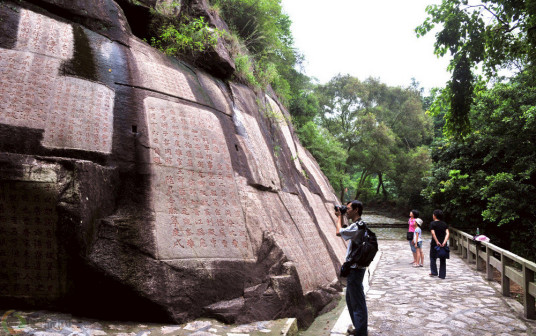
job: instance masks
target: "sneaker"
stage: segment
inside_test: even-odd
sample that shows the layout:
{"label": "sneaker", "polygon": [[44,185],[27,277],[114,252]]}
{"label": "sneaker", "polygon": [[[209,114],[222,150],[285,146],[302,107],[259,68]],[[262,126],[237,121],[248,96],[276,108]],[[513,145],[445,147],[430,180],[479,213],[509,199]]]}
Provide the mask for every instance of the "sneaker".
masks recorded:
{"label": "sneaker", "polygon": [[347,330],[347,334],[350,335],[356,335],[356,331],[354,327],[351,325],[350,325]]}
{"label": "sneaker", "polygon": [[417,268],[418,267],[423,267],[421,265],[415,264],[411,267]]}
{"label": "sneaker", "polygon": [[429,276],[432,277],[438,276],[439,275],[430,273]]}
{"label": "sneaker", "polygon": [[423,264],[421,264],[417,267],[423,267]]}

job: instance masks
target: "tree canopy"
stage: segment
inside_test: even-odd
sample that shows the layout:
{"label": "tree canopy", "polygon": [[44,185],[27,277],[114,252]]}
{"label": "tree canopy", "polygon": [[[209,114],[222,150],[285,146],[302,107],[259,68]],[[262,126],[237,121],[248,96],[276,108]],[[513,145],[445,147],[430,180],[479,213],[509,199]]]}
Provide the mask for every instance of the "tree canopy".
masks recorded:
{"label": "tree canopy", "polygon": [[445,209],[462,228],[469,228],[471,232],[477,227],[482,228],[486,235],[493,237],[495,243],[510,249],[516,253],[533,258],[536,216],[533,205],[536,199],[536,88],[531,84],[534,80],[531,75],[521,74],[508,83],[499,83],[492,88],[479,91],[469,115],[474,131],[463,140],[449,139],[437,139],[433,149],[434,169],[425,193],[433,203]]}
{"label": "tree canopy", "polygon": [[435,52],[439,57],[450,53],[453,57],[449,66],[452,76],[447,86],[442,90],[441,99],[437,99],[431,110],[435,113],[445,112],[446,132],[451,135],[464,135],[469,133],[471,128],[469,114],[470,107],[475,95],[478,78],[482,76],[487,80],[498,79],[499,70],[503,69],[518,72],[534,67],[536,59],[536,1],[506,0],[488,0],[473,2],[466,0],[443,0],[441,4],[427,6],[428,17],[416,30],[418,36],[427,34],[438,25],[441,29],[436,35]]}
{"label": "tree canopy", "polygon": [[[420,191],[418,186],[423,184],[417,177],[416,189],[405,188],[399,173],[404,170],[402,175],[411,175],[422,176],[429,166],[428,160],[421,161],[422,165],[414,165],[410,163],[417,152],[427,157],[427,151],[419,146],[431,141],[431,119],[425,115],[422,105],[422,98],[419,91],[412,88],[389,87],[378,80],[370,78],[363,81],[349,75],[338,75],[325,85],[320,85],[316,88],[320,109],[317,121],[340,142],[347,155],[346,164],[342,173],[353,177],[353,181],[348,184],[337,183],[342,200],[347,187],[353,192],[352,197],[359,198],[366,195],[371,189],[370,183],[375,179],[377,196],[382,192],[383,198],[394,197],[418,198]],[[390,187],[386,187],[386,180],[390,181]]]}

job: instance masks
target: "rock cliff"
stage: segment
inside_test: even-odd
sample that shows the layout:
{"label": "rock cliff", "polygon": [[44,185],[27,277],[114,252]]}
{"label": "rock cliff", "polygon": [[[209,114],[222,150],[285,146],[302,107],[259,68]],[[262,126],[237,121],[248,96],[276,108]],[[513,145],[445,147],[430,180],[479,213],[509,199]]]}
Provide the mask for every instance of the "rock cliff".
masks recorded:
{"label": "rock cliff", "polygon": [[[200,66],[170,58],[156,51],[131,32],[130,21],[140,20],[157,1],[63,0],[4,1],[0,3],[0,297],[1,308],[33,307],[58,309],[112,318],[166,319],[181,322],[204,315],[235,323],[296,315],[304,326],[337,295],[341,288],[336,273],[345,252],[345,243],[336,236],[332,209],[337,200],[314,158],[301,146],[288,120],[288,113],[273,95],[257,92],[229,80],[235,65],[219,44]],[[184,1],[181,9],[207,13],[205,1]],[[212,24],[225,28],[219,18],[211,17]]]}

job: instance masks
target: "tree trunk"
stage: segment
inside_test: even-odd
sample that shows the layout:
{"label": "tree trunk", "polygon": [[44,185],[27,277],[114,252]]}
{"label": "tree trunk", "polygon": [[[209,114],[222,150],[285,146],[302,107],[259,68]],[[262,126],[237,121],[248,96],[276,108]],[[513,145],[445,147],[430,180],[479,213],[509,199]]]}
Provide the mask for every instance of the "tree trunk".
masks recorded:
{"label": "tree trunk", "polygon": [[356,190],[356,194],[354,199],[357,200],[359,197],[362,191],[362,187],[367,178],[370,174],[365,170],[364,170],[361,175],[359,182],[357,185]]}
{"label": "tree trunk", "polygon": [[378,195],[380,191],[380,189],[383,185],[382,173],[378,173],[378,183],[376,193],[376,195]]}
{"label": "tree trunk", "polygon": [[385,188],[383,181],[382,182],[382,191],[384,196],[384,200],[387,200],[388,196],[388,194]]}

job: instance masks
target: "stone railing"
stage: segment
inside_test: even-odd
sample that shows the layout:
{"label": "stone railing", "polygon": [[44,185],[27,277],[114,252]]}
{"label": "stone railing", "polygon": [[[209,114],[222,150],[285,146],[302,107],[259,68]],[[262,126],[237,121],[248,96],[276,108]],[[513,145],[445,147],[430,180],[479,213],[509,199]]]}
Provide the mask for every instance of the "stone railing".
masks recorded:
{"label": "stone railing", "polygon": [[535,281],[536,263],[530,261],[520,257],[508,251],[498,247],[488,242],[474,241],[473,236],[454,228],[449,228],[450,234],[450,245],[452,250],[456,250],[464,258],[469,262],[475,262],[477,269],[485,269],[486,273],[486,277],[489,281],[493,279],[493,267],[501,274],[501,289],[504,296],[510,296],[510,280],[523,288],[524,300],[524,317],[531,319],[536,319],[535,301],[536,295],[536,285]]}

